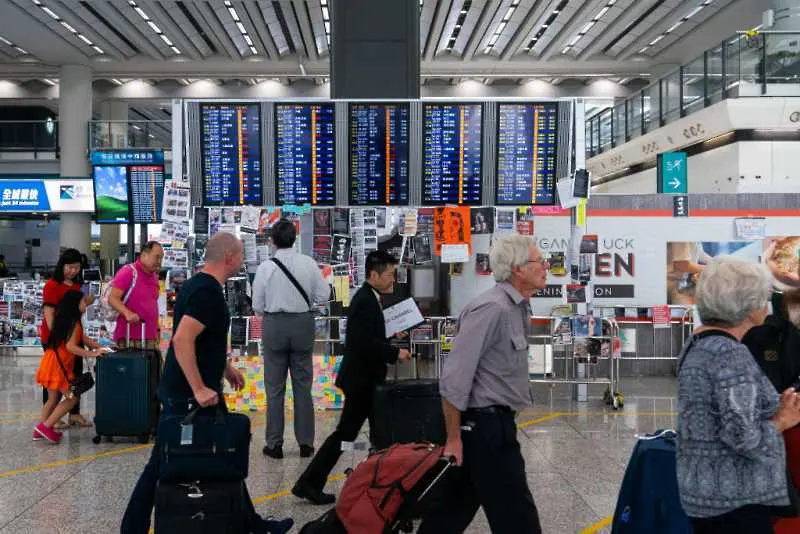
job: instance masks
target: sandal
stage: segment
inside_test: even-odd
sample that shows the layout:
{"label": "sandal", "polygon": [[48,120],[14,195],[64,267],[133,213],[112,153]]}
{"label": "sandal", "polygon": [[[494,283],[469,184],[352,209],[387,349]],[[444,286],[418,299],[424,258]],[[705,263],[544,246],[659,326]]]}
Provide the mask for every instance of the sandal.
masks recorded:
{"label": "sandal", "polygon": [[54,424],[53,428],[56,430],[63,430],[69,428],[70,424],[66,423],[62,420],[60,420]]}
{"label": "sandal", "polygon": [[79,414],[69,416],[69,423],[71,426],[84,427],[89,427],[93,426],[93,423],[87,420],[80,414]]}

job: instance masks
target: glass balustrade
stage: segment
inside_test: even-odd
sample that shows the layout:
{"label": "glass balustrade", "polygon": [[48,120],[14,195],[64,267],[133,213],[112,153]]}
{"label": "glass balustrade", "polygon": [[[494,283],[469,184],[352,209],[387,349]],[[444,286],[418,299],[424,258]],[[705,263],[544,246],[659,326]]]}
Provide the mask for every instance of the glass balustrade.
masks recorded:
{"label": "glass balustrade", "polygon": [[766,32],[755,34],[739,33],[684,64],[612,107],[599,111],[586,120],[587,157],[592,157],[660,127],[728,98],[771,96],[800,96],[800,32]]}

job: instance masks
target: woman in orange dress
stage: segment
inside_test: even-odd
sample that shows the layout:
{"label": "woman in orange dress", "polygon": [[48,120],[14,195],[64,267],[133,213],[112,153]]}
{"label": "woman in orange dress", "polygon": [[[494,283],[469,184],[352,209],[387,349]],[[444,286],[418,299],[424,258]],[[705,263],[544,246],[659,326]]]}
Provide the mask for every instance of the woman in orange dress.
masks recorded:
{"label": "woman in orange dress", "polygon": [[79,399],[70,392],[70,382],[75,379],[74,367],[75,357],[100,357],[104,352],[96,341],[83,335],[81,317],[91,301],[80,292],[72,290],[66,293],[55,309],[52,328],[36,376],[36,382],[48,391],[48,399],[42,408],[41,421],[33,430],[33,440],[45,439],[54,444],[60,443],[62,434],[54,429],[54,425],[75,406]]}

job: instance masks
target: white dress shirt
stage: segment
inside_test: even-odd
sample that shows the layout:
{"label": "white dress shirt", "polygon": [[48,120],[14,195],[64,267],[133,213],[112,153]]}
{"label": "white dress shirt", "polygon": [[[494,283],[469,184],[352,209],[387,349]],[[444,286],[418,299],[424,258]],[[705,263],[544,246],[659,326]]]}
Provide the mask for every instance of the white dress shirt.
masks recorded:
{"label": "white dress shirt", "polygon": [[[309,311],[309,307],[296,287],[273,261],[267,260],[258,267],[253,284],[252,305],[255,312],[261,315],[271,313],[301,313]],[[294,249],[279,249],[274,255],[297,280],[304,290],[313,304],[321,304],[328,301],[330,296],[330,287],[325,283],[318,265],[311,257],[297,253]]]}

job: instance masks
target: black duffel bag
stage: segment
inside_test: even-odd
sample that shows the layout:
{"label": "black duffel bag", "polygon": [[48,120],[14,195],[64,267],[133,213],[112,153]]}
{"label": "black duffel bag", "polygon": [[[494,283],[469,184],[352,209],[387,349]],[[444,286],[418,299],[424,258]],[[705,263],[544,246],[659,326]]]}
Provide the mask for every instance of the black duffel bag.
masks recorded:
{"label": "black duffel bag", "polygon": [[156,442],[161,454],[160,471],[159,479],[163,482],[189,482],[201,480],[205,482],[242,481],[247,478],[249,466],[249,451],[251,436],[251,423],[249,418],[242,414],[227,413],[222,403],[215,408],[203,409],[197,407],[185,415],[162,415],[158,426]]}

